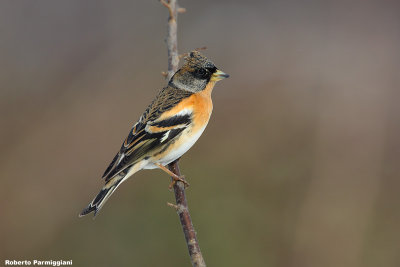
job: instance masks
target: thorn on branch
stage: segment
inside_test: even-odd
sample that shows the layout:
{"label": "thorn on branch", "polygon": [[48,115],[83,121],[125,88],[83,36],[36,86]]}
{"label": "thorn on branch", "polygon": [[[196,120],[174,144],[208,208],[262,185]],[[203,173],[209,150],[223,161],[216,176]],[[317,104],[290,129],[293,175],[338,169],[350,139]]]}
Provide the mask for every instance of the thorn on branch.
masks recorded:
{"label": "thorn on branch", "polygon": [[167,201],[167,205],[170,207],[175,208],[173,209],[178,210],[178,206],[172,203],[168,202]]}
{"label": "thorn on branch", "polygon": [[165,79],[168,75],[168,73],[164,71],[162,71],[161,74]]}
{"label": "thorn on branch", "polygon": [[[167,205],[170,207],[174,208],[177,212],[179,214],[183,213],[184,212],[188,212],[188,207],[185,206],[181,204],[176,205],[172,203],[168,202],[167,201]],[[194,229],[193,230],[194,232]]]}
{"label": "thorn on branch", "polygon": [[179,7],[177,10],[178,13],[185,13],[186,12],[186,8]]}

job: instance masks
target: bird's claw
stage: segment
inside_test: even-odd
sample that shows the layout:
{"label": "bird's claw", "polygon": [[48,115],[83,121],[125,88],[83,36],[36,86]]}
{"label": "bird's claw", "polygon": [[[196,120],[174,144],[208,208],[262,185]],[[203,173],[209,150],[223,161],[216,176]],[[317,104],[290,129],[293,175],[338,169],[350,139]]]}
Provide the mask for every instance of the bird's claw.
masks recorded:
{"label": "bird's claw", "polygon": [[190,186],[188,182],[185,180],[185,176],[183,175],[179,176],[174,176],[172,177],[173,181],[170,184],[168,188],[170,189],[168,190],[172,190],[173,186],[178,182],[182,182],[184,185],[184,187],[185,189]]}

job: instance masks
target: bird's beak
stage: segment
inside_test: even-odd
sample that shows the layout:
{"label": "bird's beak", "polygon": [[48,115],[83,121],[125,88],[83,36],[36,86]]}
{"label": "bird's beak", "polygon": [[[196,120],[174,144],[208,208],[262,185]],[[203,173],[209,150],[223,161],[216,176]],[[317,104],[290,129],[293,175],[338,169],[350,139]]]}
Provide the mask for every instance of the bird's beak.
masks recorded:
{"label": "bird's beak", "polygon": [[212,77],[211,75],[211,81],[218,81],[229,77],[229,75],[225,73],[220,70],[217,69],[217,71],[213,73]]}

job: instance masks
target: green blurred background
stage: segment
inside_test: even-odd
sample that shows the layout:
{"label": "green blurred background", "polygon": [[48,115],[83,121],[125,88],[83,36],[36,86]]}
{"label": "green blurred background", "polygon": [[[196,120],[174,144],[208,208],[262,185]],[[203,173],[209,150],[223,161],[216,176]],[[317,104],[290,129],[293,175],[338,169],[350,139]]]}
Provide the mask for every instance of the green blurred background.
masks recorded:
{"label": "green blurred background", "polygon": [[[213,93],[214,113],[207,129],[195,146],[182,158],[180,166],[191,185],[187,192],[190,209],[203,253],[209,266],[400,266],[400,152],[400,71],[400,5],[394,1],[179,1],[188,11],[179,17],[179,51],[183,53],[207,45],[206,55],[232,77],[219,83]],[[122,185],[94,221],[90,217],[78,218],[78,214],[92,199],[104,183],[100,177],[132,126],[155,95],[166,83],[160,73],[166,70],[167,60],[165,43],[167,10],[156,1],[5,1],[0,2],[0,152],[0,212],[0,266],[7,259],[73,260],[73,266],[189,266],[190,262],[177,214],[165,204],[175,200],[168,190],[169,178],[160,170],[142,171]]]}

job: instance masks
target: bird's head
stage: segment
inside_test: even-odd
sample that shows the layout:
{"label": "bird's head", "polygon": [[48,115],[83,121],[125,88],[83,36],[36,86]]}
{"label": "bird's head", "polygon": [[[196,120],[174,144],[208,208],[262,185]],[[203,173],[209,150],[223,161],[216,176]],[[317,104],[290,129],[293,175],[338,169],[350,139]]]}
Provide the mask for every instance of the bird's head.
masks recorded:
{"label": "bird's head", "polygon": [[198,51],[192,51],[189,56],[185,57],[185,62],[183,66],[174,74],[169,83],[175,87],[193,92],[198,92],[206,88],[207,84],[211,82],[215,82],[229,77],[229,75],[221,71],[209,60]]}

